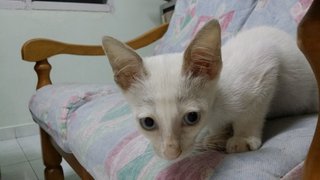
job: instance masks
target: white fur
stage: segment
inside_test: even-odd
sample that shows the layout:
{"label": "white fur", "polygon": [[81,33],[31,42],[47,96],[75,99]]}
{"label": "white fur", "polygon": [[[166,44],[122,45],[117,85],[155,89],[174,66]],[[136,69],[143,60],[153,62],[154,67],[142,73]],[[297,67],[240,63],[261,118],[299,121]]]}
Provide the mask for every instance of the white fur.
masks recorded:
{"label": "white fur", "polygon": [[170,159],[164,155],[164,151],[172,144],[181,148],[183,156],[190,150],[199,131],[207,124],[203,120],[198,126],[192,127],[183,127],[182,122],[183,117],[187,112],[198,111],[202,111],[202,118],[204,119],[213,99],[212,93],[216,90],[211,88],[212,84],[216,84],[216,80],[207,84],[208,88],[207,91],[201,91],[195,92],[195,90],[199,81],[195,80],[194,85],[187,87],[185,82],[190,81],[188,77],[181,77],[182,58],[182,54],[168,54],[144,59],[144,66],[147,71],[148,77],[140,82],[135,84],[125,95],[132,106],[138,120],[144,117],[152,117],[157,123],[160,130],[148,132],[140,128],[141,132],[149,138],[154,146],[155,151],[163,158]]}
{"label": "white fur", "polygon": [[[233,128],[233,136],[226,141],[226,152],[240,152],[260,148],[263,124],[266,117],[275,117],[316,111],[318,105],[317,98],[316,83],[309,65],[291,37],[282,31],[267,27],[261,27],[242,32],[225,44],[221,49],[223,66],[220,76],[213,80],[203,83],[203,79],[187,76],[182,74],[183,53],[161,55],[142,59],[147,76],[140,79],[131,86],[129,90],[124,92],[135,113],[138,120],[145,117],[152,117],[158,125],[158,129],[153,131],[147,131],[140,127],[140,131],[151,141],[158,155],[167,159],[173,159],[181,157],[191,149],[195,140],[205,126],[211,136],[218,134],[227,126],[231,124]],[[201,121],[195,126],[185,126],[182,121],[185,114],[197,110],[201,115]]]}
{"label": "white fur", "polygon": [[279,30],[268,27],[260,27],[239,33],[235,38],[230,40],[222,49],[222,57],[224,65],[219,83],[219,88],[216,100],[210,115],[210,127],[219,127],[231,123],[233,127],[233,132],[234,136],[227,142],[227,152],[238,152],[257,149],[261,143],[261,136],[263,124],[267,114],[270,117],[274,117],[312,112],[315,112],[318,106],[316,84],[311,68],[293,40],[289,35]]}

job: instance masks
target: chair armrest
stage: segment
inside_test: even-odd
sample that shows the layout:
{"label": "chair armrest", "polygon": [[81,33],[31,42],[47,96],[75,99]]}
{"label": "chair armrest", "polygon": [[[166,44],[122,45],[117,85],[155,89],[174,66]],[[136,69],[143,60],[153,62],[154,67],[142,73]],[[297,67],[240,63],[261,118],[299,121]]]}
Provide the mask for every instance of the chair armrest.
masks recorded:
{"label": "chair armrest", "polygon": [[[317,79],[319,95],[320,95],[320,91],[319,87],[320,83],[320,0],[314,0],[310,8],[299,25],[298,30],[298,45],[301,50],[304,54],[308,60],[312,68],[316,78]],[[305,162],[304,169],[303,179],[308,180],[320,180],[320,120],[318,116],[318,120],[316,130]]]}
{"label": "chair armrest", "polygon": [[[101,45],[85,45],[71,44],[52,40],[48,39],[36,38],[38,39],[32,39],[24,43],[21,50],[22,58],[23,60],[28,61],[35,62],[43,60],[55,55],[62,54],[83,55],[94,56],[105,55]],[[138,49],[146,46],[161,38],[168,28],[168,24],[164,24],[145,33],[130,41],[125,43],[134,49]]]}
{"label": "chair armrest", "polygon": [[[39,38],[37,39],[32,39],[24,43],[21,50],[22,59],[26,61],[32,62],[36,62],[34,68],[37,74],[38,79],[36,89],[38,89],[44,86],[52,83],[50,77],[51,66],[47,59],[55,55],[62,54],[80,55],[91,56],[95,56],[104,55],[103,49],[101,45],[85,45],[71,44],[52,40]],[[126,42],[126,44],[134,49],[138,49],[146,46],[161,38],[164,34],[168,28],[168,24],[164,24],[145,33],[130,41]]]}

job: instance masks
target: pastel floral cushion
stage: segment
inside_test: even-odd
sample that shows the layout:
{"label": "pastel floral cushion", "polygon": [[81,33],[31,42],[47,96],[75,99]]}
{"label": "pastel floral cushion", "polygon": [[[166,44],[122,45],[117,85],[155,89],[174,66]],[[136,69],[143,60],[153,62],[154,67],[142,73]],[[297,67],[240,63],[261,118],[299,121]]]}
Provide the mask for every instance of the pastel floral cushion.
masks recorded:
{"label": "pastel floral cushion", "polygon": [[257,26],[265,25],[275,27],[283,30],[295,37],[297,24],[302,18],[311,4],[312,0],[248,0],[244,1],[232,0],[177,0],[175,11],[170,23],[168,31],[156,46],[154,54],[160,54],[174,52],[182,52],[186,47],[199,29],[208,21],[213,18],[218,19],[220,23],[222,32],[222,39],[223,43],[240,31]]}
{"label": "pastel floral cushion", "polygon": [[288,172],[303,161],[313,135],[317,115],[300,116],[268,121],[265,130],[263,146],[258,151],[227,155],[221,152],[211,151],[201,153],[195,151],[192,156],[182,160],[174,162],[167,161],[159,158],[155,155],[149,142],[137,131],[135,122],[130,109],[124,98],[117,88],[113,85],[58,84],[40,88],[30,101],[30,109],[36,122],[50,134],[66,152],[72,152],[83,166],[97,179],[137,179],[141,180],[158,179],[241,179],[278,179],[283,176],[287,177],[300,176],[301,167],[287,175]]}
{"label": "pastel floral cushion", "polygon": [[49,85],[42,88],[38,90],[31,98],[29,104],[29,108],[35,122],[39,124],[46,132],[50,134],[62,149],[66,152],[71,152],[68,143],[67,136],[68,124],[68,119],[72,116],[72,112],[86,103],[92,100],[92,98],[101,96],[106,95],[117,94],[119,93],[118,89],[114,86],[110,85],[88,84],[73,84],[61,84]]}
{"label": "pastel floral cushion", "polygon": [[[128,118],[131,114],[124,114],[116,120],[110,120],[94,118],[86,122],[75,122],[70,124],[71,129],[69,136],[70,146],[72,151],[77,158],[96,179],[133,179],[146,180],[155,179],[159,180],[176,179],[224,179],[228,180],[233,179],[245,180],[250,179],[279,179],[284,176],[292,169],[304,160],[309,145],[313,134],[316,121],[316,115],[289,118],[271,122],[266,131],[266,138],[263,146],[260,150],[253,152],[229,155],[213,151],[202,153],[195,152],[193,156],[176,162],[170,162],[159,158],[154,154],[151,146],[148,141],[142,135],[137,132],[132,118]],[[124,112],[125,103],[117,109]],[[77,129],[83,123],[90,127]],[[82,117],[85,113],[79,109],[78,115]],[[94,111],[86,115],[93,117]],[[120,98],[116,103],[123,102]],[[81,142],[79,139],[86,140]],[[105,105],[101,105],[101,109]]]}
{"label": "pastel floral cushion", "polygon": [[[72,152],[80,162],[96,180],[109,179],[113,180],[120,179],[159,179],[211,179],[226,180],[235,179],[239,180],[256,179],[282,179],[287,180],[301,178],[301,171],[306,154],[313,135],[317,114],[292,117],[268,121],[264,133],[263,146],[257,151],[228,155],[214,151],[210,151],[202,153],[195,151],[192,156],[179,161],[171,162],[163,160],[154,155],[151,145],[136,129],[136,125],[129,106],[118,89],[115,85],[83,84],[59,84],[46,86],[38,90],[31,100],[29,107],[35,121],[53,137],[58,144],[67,152]],[[295,36],[297,24],[310,5],[311,0],[249,0],[245,1],[233,0],[178,0],[173,18],[168,31],[156,47],[155,54],[175,52],[181,52],[203,24],[213,17],[218,18],[223,32],[222,37],[224,42],[240,30],[260,25],[270,25],[284,30]]]}

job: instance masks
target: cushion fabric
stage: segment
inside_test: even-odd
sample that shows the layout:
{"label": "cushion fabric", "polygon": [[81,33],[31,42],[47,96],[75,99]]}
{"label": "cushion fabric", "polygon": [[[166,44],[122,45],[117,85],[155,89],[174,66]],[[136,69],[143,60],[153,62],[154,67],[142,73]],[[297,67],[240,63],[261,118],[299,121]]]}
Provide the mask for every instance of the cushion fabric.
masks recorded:
{"label": "cushion fabric", "polygon": [[84,104],[92,100],[92,98],[102,96],[102,95],[119,93],[118,89],[114,86],[110,85],[88,84],[57,84],[55,85],[49,85],[39,89],[32,97],[29,103],[29,108],[35,122],[39,124],[44,130],[52,136],[57,143],[63,150],[67,152],[71,152],[68,145],[67,136],[67,123],[73,111],[80,107]]}
{"label": "cushion fabric", "polygon": [[202,153],[194,151],[192,156],[182,160],[174,162],[163,160],[154,155],[152,148],[148,140],[137,131],[135,121],[129,106],[123,96],[114,85],[96,85],[68,84],[66,85],[51,85],[40,89],[33,97],[30,103],[30,109],[36,121],[43,128],[68,152],[72,152],[83,166],[97,179],[190,179],[252,179],[257,176],[261,179],[279,179],[304,160],[307,151],[312,138],[316,121],[316,115],[297,116],[268,121],[265,129],[263,146],[259,150],[251,152],[227,155],[221,152],[211,151]]}
{"label": "cushion fabric", "polygon": [[218,19],[220,23],[222,32],[222,41],[223,43],[240,31],[257,26],[262,26],[262,25],[275,27],[283,30],[295,37],[297,25],[305,14],[312,2],[312,0],[283,0],[279,1],[273,0],[248,0],[240,2],[236,0],[177,0],[175,11],[173,15],[167,32],[157,45],[154,54],[160,54],[178,52],[182,52],[193,38],[198,30],[208,21],[213,18]]}

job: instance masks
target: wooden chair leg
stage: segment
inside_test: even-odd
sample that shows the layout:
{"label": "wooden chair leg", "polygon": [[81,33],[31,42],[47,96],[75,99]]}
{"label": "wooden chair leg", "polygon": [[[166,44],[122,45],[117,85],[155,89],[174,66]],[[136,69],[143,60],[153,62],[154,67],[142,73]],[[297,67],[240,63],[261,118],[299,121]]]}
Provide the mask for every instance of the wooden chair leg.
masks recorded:
{"label": "wooden chair leg", "polygon": [[84,180],[94,180],[92,176],[91,176],[84,168],[81,174],[81,179]]}
{"label": "wooden chair leg", "polygon": [[43,162],[45,166],[44,174],[46,180],[62,180],[64,179],[63,170],[60,164],[61,164],[62,160],[62,156],[58,153],[51,143],[50,138],[50,137],[45,131],[40,128],[41,143],[42,149]]}

